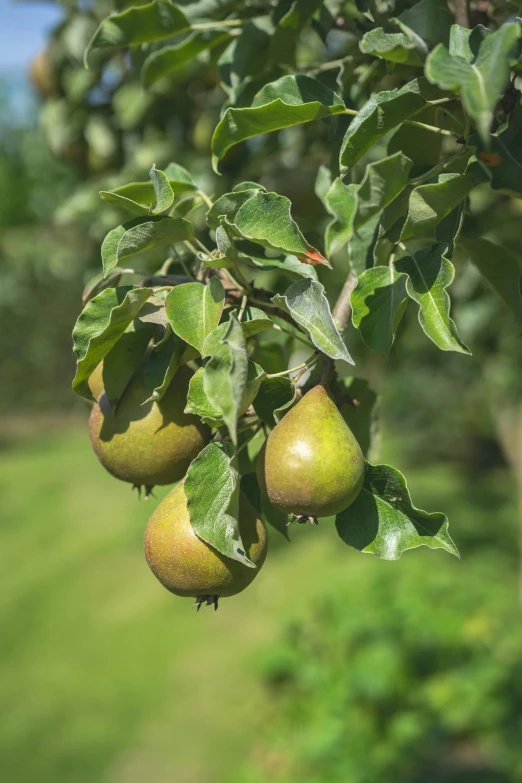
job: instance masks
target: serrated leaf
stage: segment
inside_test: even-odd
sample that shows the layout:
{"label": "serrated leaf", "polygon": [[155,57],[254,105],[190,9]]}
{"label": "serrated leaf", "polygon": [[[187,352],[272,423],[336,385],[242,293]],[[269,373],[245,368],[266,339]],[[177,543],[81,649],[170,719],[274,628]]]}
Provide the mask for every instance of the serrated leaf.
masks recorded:
{"label": "serrated leaf", "polygon": [[354,363],[334,323],[328,301],[324,293],[324,287],[318,282],[308,279],[304,279],[292,284],[283,295],[277,294],[272,298],[272,302],[278,307],[290,314],[295,321],[305,329],[316,348],[335,360],[343,360],[349,363]]}
{"label": "serrated leaf", "polygon": [[237,211],[234,221],[234,225],[243,237],[256,242],[268,248],[295,255],[304,263],[313,265],[322,264],[329,266],[328,261],[314,248],[305,239],[290,213],[291,203],[289,199],[276,193],[269,193],[257,192],[242,204]]}
{"label": "serrated leaf", "polygon": [[120,13],[111,15],[103,20],[94,34],[85,52],[84,61],[87,68],[90,51],[97,49],[111,47],[131,46],[163,40],[190,30],[191,24],[181,9],[166,0],[154,0],[138,7],[132,7]]}
{"label": "serrated leaf", "polygon": [[383,266],[378,266],[367,270],[359,276],[358,283],[351,296],[352,314],[352,320],[355,327],[360,330],[361,336],[366,345],[373,350],[388,355],[393,344],[399,323],[405,311],[408,299],[406,291],[406,275],[398,273],[392,268]]}
{"label": "serrated leaf", "polygon": [[93,371],[121,336],[152,293],[152,289],[132,286],[123,286],[106,289],[89,301],[79,316],[73,331],[73,350],[77,359],[77,369],[72,385],[74,391],[89,400],[93,399],[87,381]]}
{"label": "serrated leaf", "polygon": [[214,47],[230,38],[228,33],[221,31],[212,31],[214,32],[193,33],[182,42],[172,46],[168,46],[152,53],[146,58],[141,71],[141,80],[144,87],[149,87],[160,79],[169,76],[188,63],[196,59],[199,54]]}
{"label": "serrated leaf", "polygon": [[409,172],[411,168],[412,161],[400,152],[398,152],[368,165],[363,179],[357,189],[357,206],[353,220],[353,226],[355,230],[359,229],[362,225],[379,213],[393,201],[407,185]]}
{"label": "serrated leaf", "polygon": [[401,240],[423,237],[434,239],[436,226],[469,194],[476,184],[475,178],[469,174],[450,174],[440,175],[438,182],[418,186],[410,193],[407,219],[401,231]]}
{"label": "serrated leaf", "polygon": [[514,255],[505,248],[485,239],[464,239],[459,242],[473,263],[496,293],[505,303],[511,311],[517,324],[522,324],[522,264],[519,258]]}
{"label": "serrated leaf", "polygon": [[509,119],[508,125],[499,133],[491,137],[490,142],[487,148],[476,134],[470,137],[469,145],[477,148],[477,157],[480,162],[478,165],[486,172],[491,184],[492,189],[520,198],[522,197],[522,106],[519,102]]}
{"label": "serrated leaf", "polygon": [[369,99],[350,124],[343,139],[340,155],[340,164],[342,174],[353,167],[358,160],[375,144],[387,134],[401,123],[411,118],[432,101],[437,100],[441,97],[424,78],[413,80],[400,89],[381,92]]}
{"label": "serrated leaf", "polygon": [[166,297],[165,304],[166,315],[175,334],[183,340],[193,346],[201,353],[206,338],[218,325],[223,311],[225,296],[223,285],[218,277],[214,276],[209,279],[206,285],[198,282],[193,282],[179,285],[173,288]]}
{"label": "serrated leaf", "polygon": [[114,229],[105,237],[101,250],[104,273],[106,274],[122,260],[143,251],[158,247],[165,246],[191,238],[193,234],[192,223],[182,218],[158,217],[152,217],[147,219],[137,218],[121,225]]}
{"label": "serrated leaf", "polygon": [[240,536],[238,519],[239,505],[239,479],[238,474],[232,463],[234,452],[228,444],[209,443],[191,464],[184,482],[184,489],[187,499],[187,505],[191,524],[197,536],[223,554],[250,567],[256,568],[246,555],[246,550]]}
{"label": "serrated leaf", "polygon": [[260,419],[271,428],[275,427],[286,411],[291,406],[295,400],[296,390],[295,384],[291,382],[288,378],[282,377],[270,378],[266,377],[262,382],[257,395],[253,403],[255,412]]}
{"label": "serrated leaf", "polygon": [[357,186],[353,184],[347,186],[343,184],[340,178],[336,178],[324,196],[325,206],[334,218],[328,225],[325,232],[325,249],[328,256],[337,252],[346,245],[353,232],[353,221],[357,205]]}
{"label": "serrated leaf", "polygon": [[[209,399],[205,391],[204,384],[205,368],[199,368],[190,381],[185,412],[200,416],[204,422],[214,427],[221,427],[224,422],[221,411]],[[255,399],[265,374],[263,369],[254,362],[248,360],[247,371],[247,380],[243,396],[238,411],[238,416],[243,415]],[[223,328],[228,324],[221,324],[220,333],[224,333]]]}
{"label": "serrated leaf", "polygon": [[233,442],[237,444],[237,419],[239,415],[246,388],[248,372],[248,365],[245,338],[240,325],[234,316],[231,316],[224,331],[216,330],[208,335],[203,346],[203,354],[211,357],[205,366],[204,379],[204,391],[211,404],[219,410]]}
{"label": "serrated leaf", "polygon": [[353,504],[335,518],[337,531],[344,542],[364,553],[371,553],[384,560],[398,560],[404,551],[421,546],[427,546],[433,549],[441,548],[458,557],[458,551],[449,534],[447,517],[442,513],[428,513],[413,506],[404,476],[396,469],[387,465],[373,466],[366,462],[364,486]]}
{"label": "serrated leaf", "polygon": [[316,79],[303,75],[288,75],[264,86],[256,97],[251,108],[228,108],[215,130],[212,139],[212,152],[213,166],[217,173],[217,164],[231,147],[249,138],[269,132],[308,122],[317,119],[343,113],[345,107],[342,99]]}
{"label": "serrated leaf", "polygon": [[[225,194],[215,201],[213,205],[207,213],[206,219],[209,228],[217,230],[221,225],[222,218],[225,218],[227,222],[233,224],[238,210],[244,203],[258,192],[266,190],[260,186],[255,187],[249,187],[240,191],[235,191]],[[243,183],[250,185],[255,183]]]}
{"label": "serrated leaf", "polygon": [[450,350],[470,354],[469,350],[459,337],[456,326],[450,315],[450,298],[446,290],[453,280],[455,271],[453,265],[443,254],[447,246],[440,244],[434,244],[417,252],[413,257],[407,255],[395,262],[396,269],[409,275],[406,287],[408,294],[419,306],[419,322],[426,335],[442,350]]}
{"label": "serrated leaf", "polygon": [[461,57],[453,57],[443,44],[438,44],[429,55],[426,61],[425,73],[429,81],[445,90],[453,90],[459,92],[465,110],[475,121],[483,142],[488,143],[494,109],[509,80],[511,62],[515,54],[516,45],[520,34],[520,26],[516,23],[506,23],[482,40],[475,62],[470,63]]}

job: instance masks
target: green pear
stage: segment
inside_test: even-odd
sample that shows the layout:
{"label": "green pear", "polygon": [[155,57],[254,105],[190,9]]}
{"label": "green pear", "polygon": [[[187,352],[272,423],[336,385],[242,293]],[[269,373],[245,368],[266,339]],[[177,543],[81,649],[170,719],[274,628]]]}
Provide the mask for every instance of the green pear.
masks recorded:
{"label": "green pear", "polygon": [[353,434],[323,387],[319,385],[310,390],[284,417],[270,434],[258,457],[257,472],[259,485],[275,508],[298,517],[318,518],[337,514],[349,506],[356,498],[362,487],[364,476],[364,457]]}
{"label": "green pear", "polygon": [[190,463],[206,445],[210,436],[210,430],[198,417],[184,413],[189,382],[192,372],[184,366],[176,374],[161,401],[143,403],[151,396],[151,390],[146,386],[142,372],[134,377],[113,410],[104,392],[93,406],[90,418],[90,433],[92,445],[100,461],[109,472],[117,478],[135,485],[148,487],[173,483],[181,479],[185,474]]}
{"label": "green pear", "polygon": [[248,557],[258,568],[252,568],[221,554],[197,536],[190,522],[186,495],[181,482],[165,496],[150,518],[145,532],[144,543],[145,557],[150,568],[159,581],[171,592],[179,596],[197,598],[199,604],[203,598],[217,606],[217,597],[234,595],[245,589],[255,578],[265,559],[267,547],[267,538],[264,526],[246,497],[241,494],[239,506],[239,529]]}

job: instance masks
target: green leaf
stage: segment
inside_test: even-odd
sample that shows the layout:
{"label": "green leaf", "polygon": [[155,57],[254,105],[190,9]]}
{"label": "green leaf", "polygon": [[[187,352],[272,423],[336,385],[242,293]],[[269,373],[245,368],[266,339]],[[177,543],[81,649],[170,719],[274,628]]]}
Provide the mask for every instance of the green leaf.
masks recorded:
{"label": "green leaf", "polygon": [[112,230],[104,239],[101,250],[103,266],[105,275],[122,260],[140,252],[182,241],[193,237],[193,230],[191,222],[182,218],[158,217],[153,217],[148,219],[138,218],[123,224]]}
{"label": "green leaf", "polygon": [[[161,210],[153,209],[153,205],[156,201],[156,194],[152,182],[133,182],[114,189],[110,191],[99,191],[103,199],[141,215],[149,215]],[[171,190],[175,195],[196,190],[197,187],[188,171],[178,164],[170,163],[164,172]]]}
{"label": "green leaf", "polygon": [[380,266],[365,270],[359,277],[357,286],[351,295],[352,315],[352,320],[355,327],[360,330],[361,336],[366,345],[372,350],[388,355],[392,347],[399,324],[407,306],[406,275],[398,273],[392,268]]}
{"label": "green leaf", "polygon": [[241,327],[235,317],[231,316],[230,320],[224,326],[226,330],[217,329],[210,333],[205,340],[203,347],[203,354],[211,357],[205,366],[204,381],[204,391],[211,404],[219,411],[227,427],[233,442],[237,444],[237,422],[245,392],[248,374],[246,343]]}
{"label": "green leaf", "polygon": [[439,176],[438,182],[419,186],[412,191],[409,200],[408,215],[401,233],[401,240],[422,237],[435,239],[435,227],[466,197],[476,184],[474,177],[469,174],[444,174]]}
{"label": "green leaf", "polygon": [[[225,194],[216,200],[207,213],[206,219],[209,228],[217,230],[221,225],[222,218],[225,218],[227,222],[233,224],[238,210],[243,204],[258,192],[262,191],[267,192],[260,186],[255,187],[247,187],[246,189]],[[243,183],[246,184],[255,184],[253,183]]]}
{"label": "green leaf", "polygon": [[[204,422],[213,427],[221,427],[224,422],[220,409],[211,403],[204,389],[205,368],[201,368],[191,377],[185,412],[200,416]],[[238,416],[243,415],[253,402],[256,397],[259,388],[265,376],[264,370],[254,362],[248,360],[247,373],[247,380],[243,396],[238,411]],[[219,332],[222,336],[228,324],[221,324]]]}
{"label": "green leaf", "polygon": [[194,33],[178,44],[165,47],[150,54],[144,62],[141,72],[141,81],[145,87],[149,87],[162,78],[169,76],[188,63],[194,61],[199,54],[214,47],[230,38],[228,33],[221,31]]}
{"label": "green leaf", "polygon": [[350,124],[343,139],[340,155],[340,165],[342,174],[353,167],[358,160],[373,146],[398,125],[412,117],[432,101],[438,100],[442,96],[422,78],[413,80],[400,89],[381,92],[371,98],[362,108]]}
{"label": "green leaf", "polygon": [[322,264],[329,266],[328,261],[313,247],[307,242],[290,214],[291,201],[285,197],[274,193],[256,192],[238,208],[233,224],[244,238],[252,240],[269,248],[296,255],[300,261],[311,265]]}
{"label": "green leaf", "polygon": [[152,210],[154,214],[159,214],[170,209],[174,200],[174,193],[170,185],[167,174],[156,168],[154,163],[149,173],[155,194],[156,203],[154,209]]}
{"label": "green leaf", "polygon": [[421,47],[417,36],[410,35],[406,32],[392,33],[387,33],[380,27],[372,30],[365,34],[360,42],[360,51],[392,62],[415,66],[422,65],[427,48],[421,39]]}
{"label": "green leaf", "polygon": [[343,184],[341,180],[336,178],[324,196],[325,205],[334,219],[328,224],[325,234],[325,247],[327,256],[334,254],[345,246],[353,233],[353,220],[357,205],[357,186],[352,184],[347,186]]}
{"label": "green leaf", "polygon": [[496,293],[505,303],[511,311],[517,324],[522,325],[522,265],[519,259],[505,248],[485,239],[463,239],[459,244],[463,247],[470,259]]}
{"label": "green leaf", "polygon": [[466,111],[475,121],[482,139],[487,145],[495,107],[509,80],[511,62],[515,54],[516,45],[520,34],[520,26],[516,23],[506,23],[482,40],[475,62],[470,63],[461,57],[453,57],[444,45],[438,44],[427,58],[425,69],[426,77],[433,83],[445,90],[453,90],[459,92]]}
{"label": "green leaf", "polygon": [[274,322],[270,318],[265,312],[253,306],[250,306],[245,308],[241,322],[241,326],[244,335],[247,339],[250,337],[275,326]]}
{"label": "green leaf", "polygon": [[112,15],[103,20],[94,34],[85,52],[84,61],[87,68],[89,55],[92,50],[101,48],[131,46],[158,41],[189,31],[191,27],[190,23],[184,13],[174,4],[165,0],[152,0],[154,1],[138,7],[132,7],[120,13]]}
{"label": "green leaf", "polygon": [[89,377],[97,366],[125,331],[152,293],[152,289],[132,286],[121,286],[119,287],[106,289],[89,301],[80,314],[73,330],[73,350],[77,359],[77,369],[72,385],[74,391],[89,400],[93,399],[87,382]]}
{"label": "green leaf", "polygon": [[522,106],[519,102],[509,120],[508,125],[496,135],[491,137],[490,142],[487,149],[476,134],[470,137],[469,145],[477,148],[477,156],[480,161],[479,165],[484,169],[491,184],[491,189],[522,198]]}
{"label": "green leaf", "polygon": [[254,564],[247,558],[245,547],[241,539],[238,520],[239,504],[239,479],[237,471],[233,465],[234,453],[229,444],[209,443],[191,464],[184,482],[184,489],[187,499],[187,506],[191,523],[196,535],[223,555],[238,561],[247,566],[255,568]]}
{"label": "green leaf", "polygon": [[255,412],[260,419],[271,428],[275,427],[286,411],[295,402],[296,390],[295,384],[285,377],[270,378],[266,377],[262,382],[253,404]]}
{"label": "green leaf", "polygon": [[317,119],[343,113],[345,108],[342,99],[316,79],[303,75],[288,75],[264,86],[250,108],[228,108],[215,130],[212,139],[213,166],[217,173],[217,164],[231,147],[249,138],[269,132],[308,122]]}
{"label": "green leaf", "polygon": [[318,282],[309,279],[305,279],[296,282],[289,287],[284,295],[277,294],[271,299],[275,305],[291,315],[295,322],[305,329],[316,348],[335,360],[339,359],[352,364],[354,363],[334,323],[328,301],[324,293],[324,287]]}
{"label": "green leaf", "polygon": [[357,207],[353,221],[354,229],[358,229],[365,223],[379,213],[393,201],[400,194],[407,184],[412,161],[400,152],[399,152],[368,165],[363,179],[357,189]]}
{"label": "green leaf", "polygon": [[443,513],[428,513],[413,506],[404,476],[396,469],[387,465],[372,466],[366,462],[364,486],[355,502],[335,518],[338,534],[344,542],[364,553],[371,553],[384,560],[398,560],[403,552],[423,545],[433,549],[441,548],[458,557],[458,551],[448,532],[448,519]]}
{"label": "green leaf", "polygon": [[152,393],[141,405],[161,400],[169,387],[176,373],[180,367],[195,356],[195,350],[190,346],[188,346],[181,340],[172,334],[167,344],[153,351],[145,368],[145,383],[151,389]]}
{"label": "green leaf", "polygon": [[442,244],[434,244],[417,252],[413,257],[407,256],[395,262],[396,269],[409,275],[406,287],[408,294],[419,306],[419,322],[426,335],[442,350],[450,350],[470,354],[469,350],[459,337],[456,326],[450,316],[450,299],[446,289],[451,283],[454,277],[454,266],[443,254],[447,247]]}
{"label": "green leaf", "polygon": [[348,243],[348,255],[352,271],[357,275],[363,274],[364,270],[374,265],[374,249],[379,235],[382,213],[378,212],[369,220],[353,232],[353,234]]}
{"label": "green leaf", "polygon": [[216,234],[215,239],[217,247],[222,256],[233,262],[237,261],[238,255],[238,251],[231,236],[226,224],[221,224],[216,230]]}
{"label": "green leaf", "polygon": [[445,0],[421,0],[412,5],[400,14],[396,21],[401,25],[401,30],[405,25],[422,39],[428,41],[432,46],[440,42],[447,44],[449,39],[452,20],[452,16],[447,7]]}
{"label": "green leaf", "polygon": [[[123,394],[135,372],[144,360],[146,349],[157,327],[152,323],[148,322],[142,323],[139,318],[134,318],[124,332],[109,351],[104,358],[102,374],[104,391],[111,406],[115,406]],[[141,312],[147,307],[149,303],[145,303]]]}
{"label": "green leaf", "polygon": [[455,57],[461,57],[469,63],[472,63],[478,53],[480,45],[485,37],[491,34],[490,30],[482,25],[478,25],[472,30],[453,24],[450,31],[449,50],[449,54]]}
{"label": "green leaf", "polygon": [[225,296],[223,285],[218,277],[214,276],[209,279],[206,285],[198,282],[193,282],[179,285],[173,288],[166,297],[165,303],[166,315],[173,330],[176,335],[202,353],[205,340],[218,325],[223,311]]}
{"label": "green leaf", "polygon": [[248,257],[242,255],[240,260],[259,269],[278,269],[288,276],[294,279],[305,278],[318,279],[315,267],[299,260],[296,256],[290,255],[276,258],[264,257],[250,254]]}

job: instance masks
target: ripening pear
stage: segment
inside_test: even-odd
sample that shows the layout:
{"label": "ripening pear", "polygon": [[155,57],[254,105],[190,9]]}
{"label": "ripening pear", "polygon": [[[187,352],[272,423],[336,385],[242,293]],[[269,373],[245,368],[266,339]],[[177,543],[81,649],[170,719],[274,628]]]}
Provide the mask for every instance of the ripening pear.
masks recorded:
{"label": "ripening pear", "polygon": [[270,434],[258,457],[257,472],[259,485],[275,508],[298,517],[318,518],[337,514],[349,506],[357,497],[362,487],[364,475],[364,457],[353,434],[324,388],[319,385],[310,390],[284,417]]}
{"label": "ripening pear", "polygon": [[187,397],[188,386],[192,372],[183,366],[177,372],[161,401],[142,403],[151,396],[151,391],[146,385],[142,374],[136,375],[129,384],[115,408],[111,407],[104,392],[93,406],[90,418],[90,433],[92,445],[100,461],[109,472],[117,478],[135,485],[148,487],[173,483],[181,479],[186,472],[190,463],[207,444],[211,431],[198,417],[184,413]]}
{"label": "ripening pear", "polygon": [[191,525],[183,483],[179,482],[159,504],[150,518],[145,532],[144,543],[145,557],[150,568],[159,581],[171,592],[179,596],[197,598],[198,606],[204,598],[217,606],[217,597],[233,596],[245,589],[257,575],[265,559],[267,547],[266,529],[245,495],[240,495],[239,512],[239,530],[248,557],[257,567],[253,568],[221,554],[198,537]]}

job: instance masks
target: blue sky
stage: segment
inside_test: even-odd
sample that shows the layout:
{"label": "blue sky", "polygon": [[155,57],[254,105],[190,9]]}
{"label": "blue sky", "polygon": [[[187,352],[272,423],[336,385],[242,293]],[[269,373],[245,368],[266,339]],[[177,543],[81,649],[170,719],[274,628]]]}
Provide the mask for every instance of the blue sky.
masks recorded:
{"label": "blue sky", "polygon": [[46,38],[46,34],[56,23],[60,18],[62,13],[58,4],[44,0],[0,0],[0,72],[25,71],[32,57],[38,51],[43,48]]}

